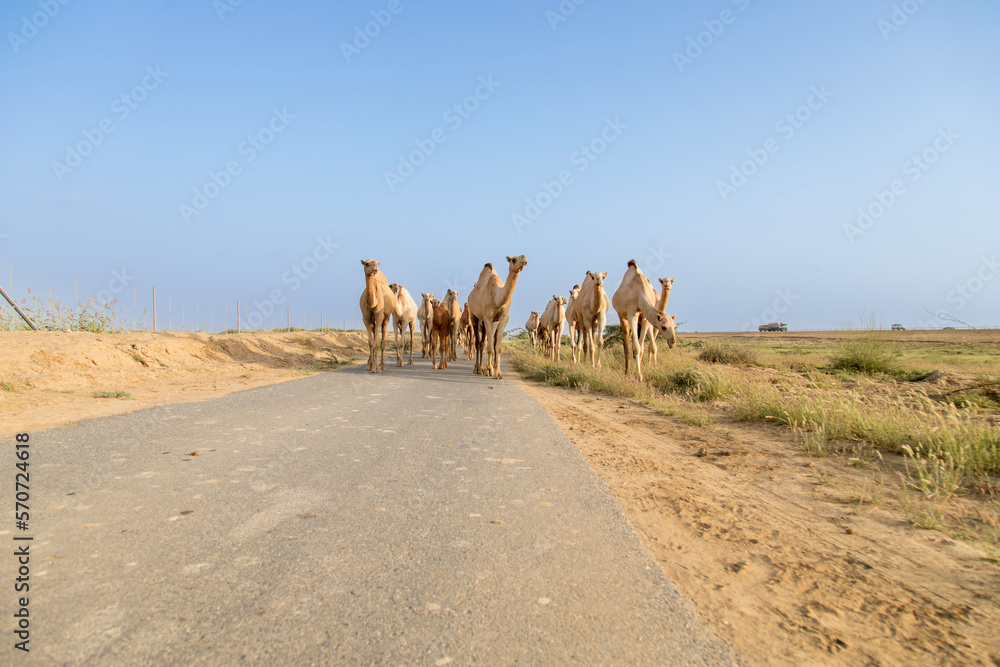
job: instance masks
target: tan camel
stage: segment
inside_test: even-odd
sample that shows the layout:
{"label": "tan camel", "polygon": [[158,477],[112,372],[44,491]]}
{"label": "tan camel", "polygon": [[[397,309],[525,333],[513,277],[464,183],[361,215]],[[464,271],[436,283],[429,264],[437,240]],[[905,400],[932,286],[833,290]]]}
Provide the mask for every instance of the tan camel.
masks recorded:
{"label": "tan camel", "polygon": [[[670,291],[674,282],[674,278],[658,278],[661,285],[662,292],[656,306],[657,310],[665,312],[669,297]],[[656,341],[658,335],[656,331],[652,330],[647,357],[647,361],[656,362],[658,351]]]}
{"label": "tan camel", "polygon": [[453,293],[453,299],[450,301],[451,315],[453,326],[453,333],[450,339],[450,360],[458,360],[457,349],[458,339],[461,332],[461,327],[462,309],[458,302],[458,291],[454,290],[448,290],[449,294]]}
{"label": "tan camel", "polygon": [[540,351],[543,356],[550,356],[551,339],[550,330],[540,323],[537,329],[537,334],[540,345]]}
{"label": "tan camel", "polygon": [[[434,300],[433,321],[431,333],[431,347],[432,369],[446,369],[453,345],[452,340],[455,334],[455,329],[452,312],[457,296],[457,292],[453,290],[448,290],[445,299],[441,301]],[[437,356],[439,352],[441,356],[441,363],[437,364]]]}
{"label": "tan camel", "polygon": [[471,314],[467,301],[464,306],[460,322],[460,327],[462,342],[465,349],[465,360],[472,360],[474,357],[474,349],[473,328]]}
{"label": "tan camel", "polygon": [[539,326],[545,329],[550,340],[549,351],[549,356],[552,361],[560,360],[562,331],[566,320],[565,309],[567,298],[559,295],[553,295],[553,299],[548,303],[546,308],[539,320]]}
{"label": "tan camel", "polygon": [[396,296],[397,303],[392,316],[394,331],[394,339],[397,356],[397,366],[403,367],[402,357],[401,338],[403,347],[405,347],[405,329],[409,327],[410,341],[410,353],[408,365],[413,365],[413,340],[415,321],[417,317],[418,307],[406,289],[397,283],[393,283],[388,286]]}
{"label": "tan camel", "polygon": [[433,317],[433,308],[432,301],[435,296],[431,293],[421,293],[422,300],[417,313],[418,320],[420,324],[422,339],[422,352],[421,356],[425,358],[430,356],[429,352]]}
{"label": "tan camel", "polygon": [[[527,265],[528,261],[524,255],[506,258],[509,264],[509,270],[506,282],[502,282],[490,263],[486,263],[475,286],[470,293],[468,301],[474,325],[476,349],[476,358],[474,372],[502,379],[500,364],[503,334],[509,318],[510,305],[519,274]],[[486,356],[486,365],[483,364],[484,351]]]}
{"label": "tan camel", "polygon": [[[396,296],[390,288],[386,277],[379,269],[379,263],[375,260],[360,260],[364,268],[366,285],[360,299],[360,305],[367,334],[370,352],[367,371],[377,373],[384,370],[384,358],[385,336],[390,317],[396,307]],[[378,365],[376,365],[376,346],[381,347],[381,353]],[[381,337],[379,341],[378,334],[381,329]]]}
{"label": "tan camel", "polygon": [[612,304],[620,319],[625,361],[625,372],[627,376],[629,359],[634,353],[635,371],[638,379],[642,380],[641,366],[642,350],[642,342],[647,334],[647,328],[651,327],[664,337],[669,347],[673,348],[676,343],[676,327],[674,318],[656,309],[657,294],[634,260],[630,260],[621,284],[612,298]]}
{"label": "tan camel", "polygon": [[537,336],[537,330],[540,312],[536,311],[531,311],[528,319],[525,325],[525,329],[528,334],[530,344],[532,349],[536,349],[538,341]]}
{"label": "tan camel", "polygon": [[568,327],[571,346],[571,358],[575,364],[578,360],[578,347],[581,343],[580,330],[577,325],[575,320],[576,300],[580,293],[580,285],[574,285],[569,293],[569,297],[566,309],[566,322]]}
{"label": "tan camel", "polygon": [[574,313],[576,327],[580,330],[581,344],[583,355],[581,361],[585,361],[588,350],[589,351],[593,368],[601,368],[600,357],[604,342],[603,332],[606,324],[609,301],[603,285],[607,272],[594,272],[588,271],[582,287],[577,298]]}

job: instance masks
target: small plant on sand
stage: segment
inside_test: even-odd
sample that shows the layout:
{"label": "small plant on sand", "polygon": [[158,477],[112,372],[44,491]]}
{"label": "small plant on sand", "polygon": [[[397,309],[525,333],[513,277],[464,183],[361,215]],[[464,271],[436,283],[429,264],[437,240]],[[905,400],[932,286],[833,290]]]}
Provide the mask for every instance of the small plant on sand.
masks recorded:
{"label": "small plant on sand", "polygon": [[132,398],[130,394],[124,391],[119,390],[117,391],[97,391],[93,393],[93,398],[102,398],[125,399],[130,399]]}

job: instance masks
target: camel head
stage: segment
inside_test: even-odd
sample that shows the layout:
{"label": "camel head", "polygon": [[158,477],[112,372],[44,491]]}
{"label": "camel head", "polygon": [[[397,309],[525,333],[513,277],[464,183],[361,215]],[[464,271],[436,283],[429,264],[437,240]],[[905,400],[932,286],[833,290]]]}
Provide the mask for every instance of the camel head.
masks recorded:
{"label": "camel head", "polygon": [[434,294],[432,293],[421,293],[421,295],[423,299],[428,301],[429,302],[434,300]]}
{"label": "camel head", "polygon": [[528,262],[524,255],[519,255],[515,257],[506,257],[509,264],[511,273],[517,274],[527,266]]}
{"label": "camel head", "polygon": [[659,281],[661,285],[666,291],[670,291],[674,282],[674,278],[660,278]]}
{"label": "camel head", "polygon": [[581,291],[580,285],[575,285],[570,291],[570,297],[574,300],[578,298]]}
{"label": "camel head", "polygon": [[458,296],[458,291],[449,289],[446,294],[445,301],[453,300],[453,301],[457,302]]}
{"label": "camel head", "polygon": [[401,287],[398,283],[390,283],[389,287],[398,297]]}
{"label": "camel head", "polygon": [[657,331],[666,341],[669,348],[672,349],[676,346],[676,330],[675,317],[662,313],[658,312],[654,321],[650,322]]}
{"label": "camel head", "polygon": [[364,267],[365,275],[369,276],[379,271],[379,262],[370,258],[369,260],[361,260],[361,262]]}
{"label": "camel head", "polygon": [[597,287],[603,287],[603,283],[608,274],[607,272],[594,272],[588,271],[587,273],[588,277],[590,277]]}
{"label": "camel head", "polygon": [[553,295],[553,300],[554,300],[559,304],[564,307],[568,302],[567,298],[562,296],[557,295]]}

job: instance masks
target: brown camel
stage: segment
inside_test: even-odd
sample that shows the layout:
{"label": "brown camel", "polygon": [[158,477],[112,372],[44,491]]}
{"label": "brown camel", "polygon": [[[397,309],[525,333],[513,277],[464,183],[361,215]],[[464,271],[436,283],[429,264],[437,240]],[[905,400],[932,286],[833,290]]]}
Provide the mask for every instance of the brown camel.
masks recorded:
{"label": "brown camel", "polygon": [[[447,363],[450,356],[455,329],[453,318],[453,306],[457,297],[457,292],[453,290],[448,290],[445,299],[439,302],[434,299],[433,322],[431,332],[431,347],[432,369],[447,369]],[[437,362],[438,353],[442,356],[439,366]]]}
{"label": "brown camel", "polygon": [[578,360],[578,349],[582,342],[581,332],[575,321],[576,300],[580,293],[580,285],[574,285],[570,292],[565,315],[569,333],[571,348],[571,358],[575,364]]}
{"label": "brown camel", "polygon": [[589,351],[593,368],[601,368],[600,357],[604,342],[603,333],[606,323],[609,300],[602,286],[608,272],[594,272],[588,271],[576,301],[574,312],[576,327],[580,330],[583,353],[582,362],[586,359],[587,352]]}
{"label": "brown camel", "polygon": [[[508,321],[512,296],[519,274],[527,265],[528,261],[524,255],[506,258],[509,264],[509,270],[506,283],[502,282],[490,263],[486,263],[477,281],[470,294],[468,301],[474,325],[476,344],[476,358],[474,372],[502,379],[500,364],[503,334]],[[482,364],[485,351],[486,363]]]}
{"label": "brown camel", "polygon": [[657,294],[634,260],[630,260],[621,284],[612,299],[612,304],[620,319],[625,361],[625,372],[627,376],[629,359],[634,353],[635,371],[638,379],[642,380],[641,366],[642,350],[642,342],[647,334],[647,327],[651,327],[664,337],[669,347],[673,348],[676,343],[676,327],[674,318],[656,309]]}
{"label": "brown camel", "polygon": [[[656,306],[657,310],[665,312],[669,297],[670,291],[674,282],[674,278],[658,278],[661,285],[662,292]],[[658,352],[656,343],[656,339],[658,335],[656,331],[652,330],[647,357],[647,361],[656,362]]]}
{"label": "brown camel", "polygon": [[549,349],[549,356],[552,361],[560,360],[561,356],[561,341],[563,328],[566,320],[565,309],[568,298],[553,294],[553,299],[549,302],[539,320],[539,325],[546,330],[550,340]]}
{"label": "brown camel", "polygon": [[462,342],[465,349],[465,360],[472,360],[474,357],[474,338],[471,314],[467,301],[464,306],[460,322],[460,326]]}
{"label": "brown camel", "polygon": [[388,286],[396,296],[397,303],[392,315],[394,331],[394,339],[397,355],[397,366],[403,367],[402,357],[401,338],[403,347],[405,347],[405,329],[409,327],[410,341],[410,349],[408,365],[413,365],[413,343],[414,327],[418,309],[417,305],[406,289],[397,283],[393,283]]}
{"label": "brown camel", "polygon": [[458,339],[461,332],[461,327],[462,309],[457,302],[459,292],[455,290],[449,290],[449,293],[454,293],[454,298],[450,301],[451,315],[454,329],[453,334],[450,339],[450,360],[458,360],[457,349]]}
{"label": "brown camel", "polygon": [[534,350],[537,346],[538,341],[537,336],[537,330],[540,312],[536,311],[531,311],[525,326],[525,329],[528,334],[529,342],[532,348]]}
{"label": "brown camel", "polygon": [[422,352],[421,356],[425,358],[430,356],[429,352],[433,317],[433,308],[432,301],[435,296],[431,293],[421,293],[422,300],[417,313],[418,320],[420,324],[422,339]]}
{"label": "brown camel", "polygon": [[[365,326],[367,333],[370,352],[367,371],[377,373],[384,370],[384,357],[385,335],[389,320],[396,307],[396,296],[390,288],[386,277],[379,269],[379,263],[375,260],[360,260],[364,268],[366,285],[360,299],[360,305]],[[379,362],[376,366],[376,347],[381,349]],[[379,329],[382,333],[379,340]]]}

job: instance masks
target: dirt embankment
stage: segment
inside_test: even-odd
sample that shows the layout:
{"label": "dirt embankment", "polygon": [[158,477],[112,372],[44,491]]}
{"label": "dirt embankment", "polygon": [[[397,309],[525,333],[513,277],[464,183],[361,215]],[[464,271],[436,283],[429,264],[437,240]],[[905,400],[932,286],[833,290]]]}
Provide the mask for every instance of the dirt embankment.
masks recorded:
{"label": "dirt embankment", "polygon": [[367,357],[367,343],[362,332],[308,332],[213,335],[199,333],[149,332],[106,334],[79,332],[0,332],[0,435],[65,425],[79,420],[110,415],[162,404],[201,400],[252,387],[290,380]]}

